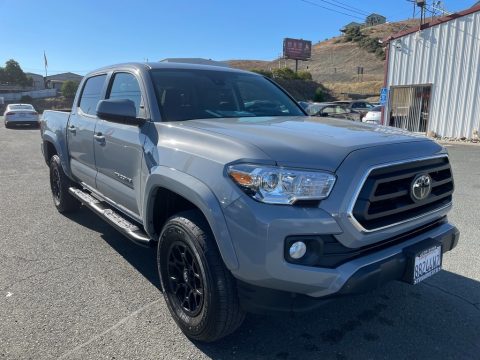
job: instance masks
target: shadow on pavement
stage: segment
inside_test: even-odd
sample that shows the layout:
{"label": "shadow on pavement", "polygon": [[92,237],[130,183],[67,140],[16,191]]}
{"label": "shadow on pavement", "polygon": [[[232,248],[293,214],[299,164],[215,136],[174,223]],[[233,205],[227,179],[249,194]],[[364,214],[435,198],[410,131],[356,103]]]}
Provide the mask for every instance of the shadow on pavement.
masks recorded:
{"label": "shadow on pavement", "polygon": [[70,219],[90,229],[100,233],[102,238],[107,243],[144,276],[148,280],[160,290],[160,282],[158,276],[156,265],[156,248],[147,248],[136,245],[107,223],[87,208],[83,207],[77,212],[65,215]]}
{"label": "shadow on pavement", "polygon": [[[213,359],[344,359],[383,358],[395,359],[418,358],[477,358],[480,351],[480,282],[444,270],[426,281],[416,286],[395,282],[373,292],[359,296],[340,298],[312,312],[301,314],[282,313],[267,315],[249,314],[241,328],[233,334],[214,344],[194,343],[197,348]],[[156,287],[160,287],[156,266],[156,250],[144,248],[132,243],[85,207],[78,212],[70,215],[70,219],[101,234],[102,238]]]}

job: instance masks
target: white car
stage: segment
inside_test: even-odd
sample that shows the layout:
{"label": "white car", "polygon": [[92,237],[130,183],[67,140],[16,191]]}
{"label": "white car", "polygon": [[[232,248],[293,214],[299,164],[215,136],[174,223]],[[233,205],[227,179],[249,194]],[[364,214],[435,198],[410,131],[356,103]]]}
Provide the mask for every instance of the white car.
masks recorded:
{"label": "white car", "polygon": [[382,106],[375,106],[374,108],[367,112],[367,114],[363,117],[362,121],[366,123],[375,124],[381,124],[381,118]]}
{"label": "white car", "polygon": [[29,104],[8,104],[4,113],[4,117],[5,127],[8,128],[14,125],[39,125],[39,116],[37,112],[33,106]]}

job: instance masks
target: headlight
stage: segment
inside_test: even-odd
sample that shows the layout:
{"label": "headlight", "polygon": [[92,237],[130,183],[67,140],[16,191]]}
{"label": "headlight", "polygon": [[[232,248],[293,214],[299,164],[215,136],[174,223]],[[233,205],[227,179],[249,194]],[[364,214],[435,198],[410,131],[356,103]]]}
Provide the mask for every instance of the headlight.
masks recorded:
{"label": "headlight", "polygon": [[277,167],[248,164],[231,165],[227,169],[227,173],[233,180],[237,184],[248,194],[255,199],[262,202],[272,204],[293,204],[299,200],[321,200],[328,197],[332,189],[336,179],[334,175],[330,173],[317,171],[307,171]]}

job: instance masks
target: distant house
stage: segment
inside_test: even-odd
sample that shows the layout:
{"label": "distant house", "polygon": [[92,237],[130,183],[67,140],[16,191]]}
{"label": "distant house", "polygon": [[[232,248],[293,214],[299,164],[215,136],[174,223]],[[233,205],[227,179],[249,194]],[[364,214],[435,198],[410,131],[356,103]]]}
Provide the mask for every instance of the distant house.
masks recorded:
{"label": "distant house", "polygon": [[69,80],[77,82],[79,82],[82,80],[83,76],[74,73],[68,72],[67,73],[63,73],[54,75],[47,76],[46,79],[47,87],[50,88],[60,90],[63,83]]}
{"label": "distant house", "polygon": [[45,89],[45,83],[44,78],[42,75],[33,73],[27,73],[29,72],[25,73],[27,77],[32,78],[33,82],[33,90],[41,90]]}
{"label": "distant house", "polygon": [[366,17],[365,25],[368,26],[373,26],[381,24],[384,24],[386,21],[386,17],[383,16],[379,14],[373,13]]}
{"label": "distant house", "polygon": [[365,25],[357,22],[350,22],[350,23],[346,25],[341,29],[339,30],[344,33],[350,28],[357,27],[362,27]]}

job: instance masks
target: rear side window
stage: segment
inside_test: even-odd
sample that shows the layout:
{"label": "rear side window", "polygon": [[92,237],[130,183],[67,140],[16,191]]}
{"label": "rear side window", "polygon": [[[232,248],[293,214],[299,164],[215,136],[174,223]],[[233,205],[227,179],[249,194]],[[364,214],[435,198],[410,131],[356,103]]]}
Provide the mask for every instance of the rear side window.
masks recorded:
{"label": "rear side window", "polygon": [[96,114],[96,108],[101,96],[106,77],[106,75],[100,75],[89,78],[84,85],[80,101],[79,106],[82,111],[87,114],[94,115]]}
{"label": "rear side window", "polygon": [[112,99],[125,99],[132,100],[135,104],[137,114],[138,116],[139,112],[141,101],[141,91],[137,80],[133,74],[127,73],[115,73],[113,81],[109,94],[107,98]]}

